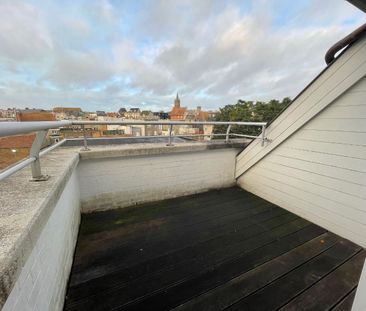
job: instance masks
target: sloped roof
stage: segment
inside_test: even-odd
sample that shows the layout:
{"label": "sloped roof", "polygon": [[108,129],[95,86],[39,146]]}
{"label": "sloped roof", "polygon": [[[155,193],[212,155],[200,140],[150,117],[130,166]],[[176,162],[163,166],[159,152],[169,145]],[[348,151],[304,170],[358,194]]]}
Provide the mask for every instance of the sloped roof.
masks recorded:
{"label": "sloped roof", "polygon": [[0,138],[0,149],[20,148],[30,148],[35,138],[35,134],[29,134],[27,135],[20,135],[5,137]]}

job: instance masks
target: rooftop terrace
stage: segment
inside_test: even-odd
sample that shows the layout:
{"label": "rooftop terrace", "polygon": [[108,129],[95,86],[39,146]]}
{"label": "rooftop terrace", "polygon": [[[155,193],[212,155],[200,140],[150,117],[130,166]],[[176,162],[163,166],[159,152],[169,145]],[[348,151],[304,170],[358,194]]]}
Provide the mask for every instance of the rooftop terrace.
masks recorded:
{"label": "rooftop terrace", "polygon": [[[4,311],[113,310],[338,310],[366,311],[366,205],[366,60],[366,23],[332,46],[326,55],[327,67],[304,89],[278,117],[269,123],[236,121],[225,122],[135,121],[84,121],[0,122],[0,137],[36,132],[29,157],[0,173],[0,308]],[[117,125],[165,126],[167,137],[131,139],[88,139],[86,126]],[[226,126],[226,132],[206,134],[205,139],[223,138],[209,142],[193,142],[174,134],[178,126]],[[48,130],[69,127],[83,134],[83,139],[60,141],[41,151]],[[260,135],[248,135],[231,132],[239,126],[259,128]],[[363,9],[361,1],[350,1]]]}
{"label": "rooftop terrace", "polygon": [[233,187],[143,205],[83,215],[64,310],[166,310],[175,308],[179,310],[297,310],[350,310],[366,253],[361,247],[237,187]]}

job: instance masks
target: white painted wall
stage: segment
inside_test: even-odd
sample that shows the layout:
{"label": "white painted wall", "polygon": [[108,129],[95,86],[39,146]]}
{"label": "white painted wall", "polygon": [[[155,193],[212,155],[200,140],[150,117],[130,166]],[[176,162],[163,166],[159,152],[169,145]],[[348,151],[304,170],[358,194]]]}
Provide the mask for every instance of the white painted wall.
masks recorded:
{"label": "white painted wall", "polygon": [[80,204],[78,180],[75,171],[71,176],[50,217],[34,246],[14,286],[3,307],[2,311],[28,311],[62,310],[67,282],[71,268],[80,219]]}
{"label": "white painted wall", "polygon": [[365,261],[363,268],[360,279],[358,285],[355,298],[353,303],[352,310],[353,311],[365,311],[366,309],[366,294],[365,296],[366,290],[366,263]]}
{"label": "white painted wall", "polygon": [[328,229],[333,232],[351,240],[366,248],[366,78],[363,78],[340,97],[280,145],[268,154],[238,178],[237,182],[241,187]]}
{"label": "white painted wall", "polygon": [[226,187],[235,185],[234,171],[235,167],[235,158],[239,149],[227,149],[211,150],[154,155],[86,160],[80,162],[78,168],[82,205],[83,212],[129,206],[138,203],[160,200],[190,194],[201,192],[211,189]]}

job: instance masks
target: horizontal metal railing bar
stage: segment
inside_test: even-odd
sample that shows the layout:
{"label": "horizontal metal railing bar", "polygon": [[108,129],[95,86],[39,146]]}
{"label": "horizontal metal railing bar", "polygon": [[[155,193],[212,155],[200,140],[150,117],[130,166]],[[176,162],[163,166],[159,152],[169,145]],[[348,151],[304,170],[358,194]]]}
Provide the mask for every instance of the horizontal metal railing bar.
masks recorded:
{"label": "horizontal metal railing bar", "polygon": [[72,125],[72,121],[64,120],[66,121],[45,121],[23,122],[15,122],[17,121],[11,122],[0,122],[0,137],[15,135],[22,134],[44,130],[59,128],[59,127]]}
{"label": "horizontal metal railing bar", "polygon": [[34,157],[28,157],[20,162],[0,172],[0,181],[10,176],[23,168],[27,166],[36,160],[36,158]]}
{"label": "horizontal metal railing bar", "polygon": [[190,122],[180,121],[74,121],[65,120],[61,121],[48,121],[18,122],[14,121],[6,122],[0,122],[0,137],[22,134],[43,130],[52,129],[69,126],[76,125],[221,125],[264,126],[266,125],[266,122],[235,122],[213,121],[206,121],[198,122],[194,121]]}
{"label": "horizontal metal railing bar", "polygon": [[121,120],[123,121],[72,121],[72,125],[111,125],[115,124],[116,125],[240,125],[245,126],[243,125],[254,126],[263,126],[267,124],[266,122],[246,122],[236,121],[238,122],[232,121],[194,121],[188,122],[190,121],[127,121]]}
{"label": "horizontal metal railing bar", "polygon": [[[0,172],[0,181],[10,176],[35,161],[36,161],[36,157],[26,157],[28,158],[24,159],[16,164]],[[52,145],[51,146],[44,149],[38,154],[42,156],[63,144],[66,140],[64,139],[57,143]]]}
{"label": "horizontal metal railing bar", "polygon": [[261,139],[261,137],[250,135],[242,134],[238,134],[232,133],[229,135],[240,137],[250,138],[255,139],[259,139],[257,138]]}
{"label": "horizontal metal railing bar", "polygon": [[65,140],[67,139],[64,139],[40,151],[40,156],[42,156],[46,154],[56,148],[60,146],[67,141]]}

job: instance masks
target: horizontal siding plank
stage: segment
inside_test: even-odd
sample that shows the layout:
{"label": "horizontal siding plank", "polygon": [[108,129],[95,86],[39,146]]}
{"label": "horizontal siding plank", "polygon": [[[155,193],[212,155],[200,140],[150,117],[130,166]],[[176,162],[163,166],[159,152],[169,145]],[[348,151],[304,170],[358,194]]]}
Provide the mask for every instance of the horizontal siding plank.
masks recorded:
{"label": "horizontal siding plank", "polygon": [[355,132],[361,132],[366,134],[366,119],[340,119],[322,118],[320,115],[304,127],[305,129],[320,130],[329,130],[334,129],[338,131]]}
{"label": "horizontal siding plank", "polygon": [[363,219],[363,221],[366,225],[366,200],[362,198],[358,197],[326,187],[304,179],[288,175],[284,173],[284,169],[282,172],[278,172],[272,169],[265,168],[258,166],[255,173],[269,178],[283,184],[284,186],[293,187],[303,191],[305,196],[314,197],[316,201],[324,205],[331,205],[335,210],[339,210],[339,213],[347,217],[348,215],[349,208],[351,208],[354,215]]}
{"label": "horizontal siding plank", "polygon": [[265,161],[257,164],[260,168],[272,171],[283,175],[301,179],[310,183],[326,188],[321,191],[326,191],[326,189],[330,189],[366,200],[366,185],[360,185],[352,183],[342,180],[334,178],[319,174],[316,170],[304,170],[297,167],[290,167],[286,165],[282,165],[271,161]]}
{"label": "horizontal siding plank", "polygon": [[307,129],[303,128],[295,134],[294,137],[299,140],[314,141],[330,143],[336,143],[343,144],[345,148],[348,148],[348,145],[366,146],[366,137],[365,133],[357,132],[347,132],[335,130],[323,130]]}
{"label": "horizontal siding plank", "polygon": [[[328,107],[324,113],[325,114],[327,118],[335,118],[339,119],[348,118],[358,118],[366,116],[366,104],[364,105],[341,106],[338,106],[338,102],[334,105],[332,105]],[[346,96],[347,102],[354,103],[354,99],[350,96]],[[366,97],[366,92],[365,94],[361,94]],[[320,115],[319,118],[323,118]],[[365,99],[362,100],[365,101]],[[362,93],[357,93],[360,94]]]}
{"label": "horizontal siding plank", "polygon": [[317,224],[326,228],[331,231],[336,233],[355,242],[364,247],[366,247],[366,242],[365,238],[366,234],[366,226],[356,221],[339,215],[330,210],[326,209],[321,206],[316,205],[313,201],[304,200],[302,192],[296,191],[287,187],[282,187],[280,183],[272,181],[261,176],[251,174],[247,173],[245,177],[240,179],[238,183],[242,188],[259,196],[292,212],[304,218],[312,221],[316,220]]}
{"label": "horizontal siding plank", "polygon": [[308,151],[304,150],[300,150],[285,148],[277,148],[273,153],[273,154],[291,158],[306,160],[306,161],[337,167],[355,171],[363,173],[366,173],[366,160],[362,159],[358,159],[341,156]]}
{"label": "horizontal siding plank", "polygon": [[332,154],[341,156],[354,158],[359,159],[366,159],[366,146],[354,146],[356,145],[348,146],[344,146],[344,144],[330,143],[324,142],[306,141],[306,142],[297,139],[297,135],[290,140],[282,145],[281,148],[304,150],[322,153],[328,154]]}
{"label": "horizontal siding plank", "polygon": [[306,171],[314,172],[321,175],[331,177],[331,178],[344,181],[358,185],[366,186],[366,181],[365,174],[360,172],[351,171],[347,169],[339,168],[332,166],[327,165],[329,164],[316,163],[305,160],[273,155],[270,155],[267,160],[270,163],[276,163],[280,165],[296,168]]}

